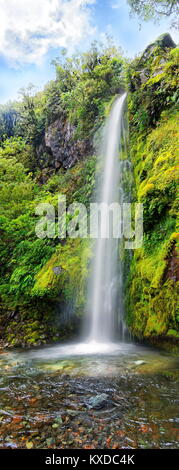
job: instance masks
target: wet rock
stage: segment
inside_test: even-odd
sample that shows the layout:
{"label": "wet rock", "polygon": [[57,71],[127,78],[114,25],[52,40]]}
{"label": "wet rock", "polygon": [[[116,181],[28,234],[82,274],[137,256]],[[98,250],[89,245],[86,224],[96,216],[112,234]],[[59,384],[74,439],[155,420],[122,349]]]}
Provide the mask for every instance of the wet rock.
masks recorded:
{"label": "wet rock", "polygon": [[2,409],[0,409],[0,415],[4,415],[7,416],[12,417],[12,412],[9,412]]}
{"label": "wet rock", "polygon": [[79,413],[78,411],[74,410],[67,410],[67,414],[72,417],[76,417]]}
{"label": "wet rock", "polygon": [[88,401],[87,406],[90,409],[100,409],[106,407],[109,403],[109,396],[107,394],[103,393],[102,394],[91,397]]}
{"label": "wet rock", "polygon": [[[175,246],[174,246],[172,251],[167,259],[168,263],[165,274],[165,280],[170,279],[175,282],[179,281],[179,263],[178,254],[176,249]],[[175,240],[174,238],[174,242],[175,244]]]}
{"label": "wet rock", "polygon": [[142,360],[138,360],[133,363],[138,366],[139,365],[147,364],[146,363],[146,362]]}

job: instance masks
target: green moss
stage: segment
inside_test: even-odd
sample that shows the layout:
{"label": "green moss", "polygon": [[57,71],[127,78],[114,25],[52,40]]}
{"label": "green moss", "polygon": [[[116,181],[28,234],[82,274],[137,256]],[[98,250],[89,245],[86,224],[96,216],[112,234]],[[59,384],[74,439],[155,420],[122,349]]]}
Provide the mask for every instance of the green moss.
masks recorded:
{"label": "green moss", "polygon": [[[168,281],[159,289],[149,287],[144,279],[139,278],[138,282],[132,281],[131,295],[129,304],[130,308],[130,318],[129,325],[134,335],[141,337],[145,337],[165,335],[171,330],[172,326],[176,329],[178,328],[177,314],[177,294],[175,286],[172,281]],[[132,289],[136,289],[140,282],[141,284],[140,290],[138,294],[140,301],[136,301],[137,294],[135,294],[135,298],[132,297]]]}
{"label": "green moss", "polygon": [[164,371],[163,370],[162,375],[168,379],[173,380],[178,382],[179,380],[179,372],[178,370],[175,370],[171,371]]}
{"label": "green moss", "polygon": [[177,166],[178,138],[178,127],[175,111],[169,115],[163,112],[159,125],[146,136],[139,134],[136,142],[132,137],[131,155],[133,161],[138,200],[143,203],[144,213],[144,239],[142,248],[135,251],[130,268],[126,290],[126,299],[127,321],[130,329],[135,336],[153,341],[158,338],[167,338],[166,345],[172,339],[178,339],[179,322],[179,315],[177,309],[177,284],[175,276],[171,277],[169,269],[171,264],[175,264],[176,252],[178,246],[177,205],[177,184],[178,170]]}
{"label": "green moss", "polygon": [[[63,295],[64,299],[69,300],[76,299],[76,309],[80,308],[83,304],[84,300],[84,291],[85,283],[88,273],[88,261],[91,252],[90,248],[89,241],[85,239],[68,239],[64,246],[60,245],[57,249],[56,252],[44,266],[41,271],[37,275],[35,284],[32,292],[34,296],[42,296],[46,295],[52,297]],[[62,269],[59,275],[55,274],[54,270],[54,266],[58,266]]]}
{"label": "green moss", "polygon": [[129,87],[132,92],[129,97],[130,125],[133,132],[148,134],[151,128],[153,128],[159,120],[163,112],[166,111],[177,108],[178,97],[178,87],[177,83],[178,69],[178,48],[163,50],[159,45],[153,49],[152,54],[136,58],[129,65],[127,72],[127,79],[129,83]]}
{"label": "green moss", "polygon": [[177,332],[177,331],[173,329],[169,329],[167,333],[167,336],[176,337],[174,338],[179,338],[179,332]]}

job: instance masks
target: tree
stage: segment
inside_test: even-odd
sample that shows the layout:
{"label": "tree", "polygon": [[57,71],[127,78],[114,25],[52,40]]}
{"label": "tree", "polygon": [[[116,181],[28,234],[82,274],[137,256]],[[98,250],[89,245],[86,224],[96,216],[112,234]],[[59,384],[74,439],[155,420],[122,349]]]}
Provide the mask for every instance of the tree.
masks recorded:
{"label": "tree", "polygon": [[52,117],[61,110],[66,114],[72,124],[76,126],[76,138],[89,138],[97,129],[100,125],[104,117],[105,108],[106,102],[110,100],[115,94],[119,93],[124,86],[122,72],[124,60],[119,49],[115,47],[111,38],[107,37],[107,45],[101,43],[93,42],[88,52],[73,56],[70,58],[66,57],[54,62],[56,69],[56,82],[52,82],[52,86],[48,87],[47,94],[48,98],[47,103],[47,107],[49,111],[49,102],[51,103],[50,110]]}
{"label": "tree", "polygon": [[177,26],[177,19],[179,11],[178,2],[178,0],[128,0],[128,2],[131,8],[131,11],[136,13],[140,18],[146,21],[152,19],[158,20],[163,17],[171,17],[172,19],[172,26],[178,27]]}
{"label": "tree", "polygon": [[0,106],[0,143],[2,143],[4,139],[11,137],[14,135],[14,131],[18,117],[18,112],[16,103],[9,102],[9,103]]}

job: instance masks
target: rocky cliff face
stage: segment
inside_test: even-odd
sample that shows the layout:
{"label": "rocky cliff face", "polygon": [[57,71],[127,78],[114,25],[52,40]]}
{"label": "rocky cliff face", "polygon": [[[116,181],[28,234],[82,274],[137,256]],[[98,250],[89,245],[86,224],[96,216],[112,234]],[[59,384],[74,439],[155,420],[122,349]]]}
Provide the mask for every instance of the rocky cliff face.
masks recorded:
{"label": "rocky cliff face", "polygon": [[61,115],[56,121],[49,125],[45,132],[42,142],[38,148],[37,153],[40,166],[43,169],[51,168],[52,169],[57,169],[61,167],[66,169],[70,168],[78,161],[92,153],[92,143],[88,140],[76,140],[75,135],[76,128],[72,125]]}
{"label": "rocky cliff face", "polygon": [[[148,45],[140,57],[136,59],[136,65],[134,73],[131,75],[130,86],[132,92],[136,91],[140,86],[144,84],[150,79],[163,72],[163,68],[166,61],[165,53],[170,49],[176,48],[176,45],[169,34],[167,33],[162,35],[154,42]],[[154,62],[158,55],[159,51],[163,51],[163,55],[158,62],[154,71]]]}

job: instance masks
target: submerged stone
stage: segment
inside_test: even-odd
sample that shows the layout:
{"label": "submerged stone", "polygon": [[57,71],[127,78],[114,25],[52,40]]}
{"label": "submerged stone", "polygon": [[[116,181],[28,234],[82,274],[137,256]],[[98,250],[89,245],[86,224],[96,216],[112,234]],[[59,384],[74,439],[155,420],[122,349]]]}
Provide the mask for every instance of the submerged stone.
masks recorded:
{"label": "submerged stone", "polygon": [[96,409],[100,409],[104,407],[108,404],[108,398],[109,398],[107,394],[103,393],[104,394],[97,395],[90,398],[88,402],[87,407],[91,409],[91,408]]}

